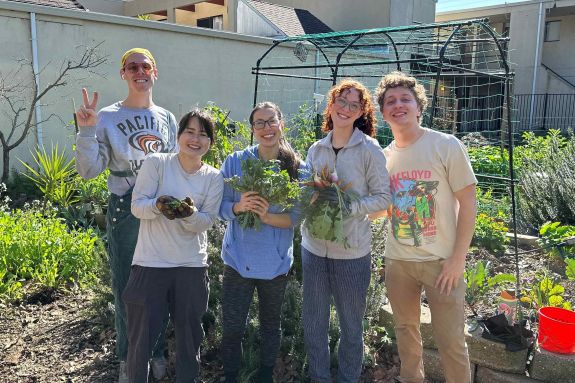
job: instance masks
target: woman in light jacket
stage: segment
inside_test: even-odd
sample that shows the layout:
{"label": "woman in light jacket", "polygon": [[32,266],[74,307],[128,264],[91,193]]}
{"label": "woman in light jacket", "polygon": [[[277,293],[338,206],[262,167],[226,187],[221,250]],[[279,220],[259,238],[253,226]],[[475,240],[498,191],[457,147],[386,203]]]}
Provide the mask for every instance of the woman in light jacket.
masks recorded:
{"label": "woman in light jacket", "polygon": [[[305,342],[308,356],[310,378],[315,382],[331,382],[328,332],[331,301],[333,297],[340,324],[340,339],[338,353],[338,382],[357,382],[361,372],[363,353],[363,340],[362,323],[366,305],[366,295],[370,280],[370,260],[371,232],[368,214],[387,208],[390,200],[389,179],[386,169],[386,161],[382,149],[374,138],[376,131],[374,111],[370,93],[361,83],[353,80],[344,80],[329,91],[327,105],[323,115],[323,130],[327,136],[313,144],[308,151],[306,162],[311,172],[318,174],[325,168],[345,184],[350,183],[348,191],[358,197],[351,199],[348,194],[344,194],[342,210],[344,215],[343,227],[348,247],[338,242],[314,238],[302,224],[302,255],[304,296],[303,305],[303,318]],[[333,195],[327,195],[331,188],[323,190],[319,198],[334,199]]]}

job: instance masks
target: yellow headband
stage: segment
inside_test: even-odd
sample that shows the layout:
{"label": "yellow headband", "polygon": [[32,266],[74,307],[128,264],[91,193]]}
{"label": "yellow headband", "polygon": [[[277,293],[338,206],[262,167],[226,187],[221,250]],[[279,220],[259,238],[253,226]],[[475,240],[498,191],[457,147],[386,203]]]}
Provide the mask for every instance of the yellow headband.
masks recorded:
{"label": "yellow headband", "polygon": [[148,59],[152,61],[153,66],[156,67],[156,63],[155,60],[149,50],[142,48],[132,48],[124,53],[121,60],[121,69],[123,69],[125,65],[127,58],[132,54],[138,53],[141,54],[145,55]]}

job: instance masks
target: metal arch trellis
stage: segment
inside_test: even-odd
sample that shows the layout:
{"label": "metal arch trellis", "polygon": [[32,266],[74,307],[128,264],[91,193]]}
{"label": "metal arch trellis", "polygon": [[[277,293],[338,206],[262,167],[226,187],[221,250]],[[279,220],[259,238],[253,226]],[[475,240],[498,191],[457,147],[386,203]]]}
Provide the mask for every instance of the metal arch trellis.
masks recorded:
{"label": "metal arch trellis", "polygon": [[[480,133],[487,143],[499,145],[509,151],[508,176],[478,175],[479,181],[492,185],[503,184],[503,193],[509,193],[511,222],[514,235],[513,243],[518,294],[520,281],[517,236],[515,176],[513,165],[514,129],[511,94],[513,75],[508,64],[504,47],[508,39],[497,34],[488,24],[488,19],[469,20],[297,36],[274,41],[271,47],[258,59],[251,73],[255,75],[254,105],[260,100],[274,101],[281,106],[285,114],[295,113],[301,105],[313,104],[314,94],[323,94],[341,78],[348,77],[360,79],[368,88],[375,88],[381,76],[392,70],[403,71],[419,79],[428,89],[430,104],[424,116],[424,124],[435,129],[447,131],[461,137],[470,133]],[[315,52],[315,62],[308,63],[307,51]],[[291,50],[299,44],[306,46],[296,54]],[[378,134],[385,134],[380,126]]]}

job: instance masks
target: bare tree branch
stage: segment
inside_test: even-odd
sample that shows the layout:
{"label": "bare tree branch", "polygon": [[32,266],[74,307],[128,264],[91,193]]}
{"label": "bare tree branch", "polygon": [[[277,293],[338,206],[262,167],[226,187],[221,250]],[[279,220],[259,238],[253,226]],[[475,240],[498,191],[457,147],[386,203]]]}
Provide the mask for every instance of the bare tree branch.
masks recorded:
{"label": "bare tree branch", "polygon": [[[0,130],[0,142],[2,150],[3,168],[1,180],[7,181],[9,169],[9,152],[19,146],[25,139],[31,130],[35,129],[40,124],[58,116],[52,114],[41,121],[34,122],[35,108],[40,105],[44,105],[41,101],[56,88],[67,86],[70,82],[72,73],[81,73],[85,72],[105,77],[95,70],[108,62],[108,56],[100,54],[100,47],[102,43],[89,47],[80,47],[82,53],[76,58],[68,59],[63,61],[55,78],[48,80],[47,84],[43,89],[39,89],[38,82],[38,76],[53,64],[47,63],[39,72],[37,77],[34,73],[32,63],[23,59],[16,60],[18,68],[5,74],[0,71],[0,104],[5,103],[8,107],[7,115],[10,121],[7,134]],[[29,98],[24,98],[24,94],[31,94]],[[25,81],[31,75],[32,81]]]}

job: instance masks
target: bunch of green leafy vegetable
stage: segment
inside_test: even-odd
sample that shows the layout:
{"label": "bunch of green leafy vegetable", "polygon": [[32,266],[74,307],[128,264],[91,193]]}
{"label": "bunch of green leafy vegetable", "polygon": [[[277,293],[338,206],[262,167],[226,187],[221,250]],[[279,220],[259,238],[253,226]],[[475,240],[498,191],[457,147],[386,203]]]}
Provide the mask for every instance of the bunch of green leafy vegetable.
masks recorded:
{"label": "bunch of green leafy vegetable", "polygon": [[[327,167],[324,167],[319,174],[315,174],[310,182],[303,183],[306,187],[302,194],[303,206],[304,226],[314,238],[332,241],[340,244],[347,248],[350,246],[344,233],[343,222],[344,218],[343,205],[344,193],[347,193],[352,199],[356,197],[345,191],[351,186],[351,183],[343,185],[342,181],[338,179],[335,172],[331,173]],[[327,200],[320,198],[321,190],[330,188],[334,189],[338,197],[337,201]]]}
{"label": "bunch of green leafy vegetable", "polygon": [[[259,196],[267,200],[270,205],[277,205],[285,209],[292,207],[295,200],[299,199],[299,192],[300,190],[298,182],[290,180],[287,170],[280,170],[279,161],[275,160],[267,161],[253,158],[241,161],[242,176],[234,176],[225,180],[233,189],[241,193],[251,191],[257,192]],[[242,228],[248,228],[258,230],[261,228],[261,221],[258,215],[251,211],[239,214],[238,220]]]}

